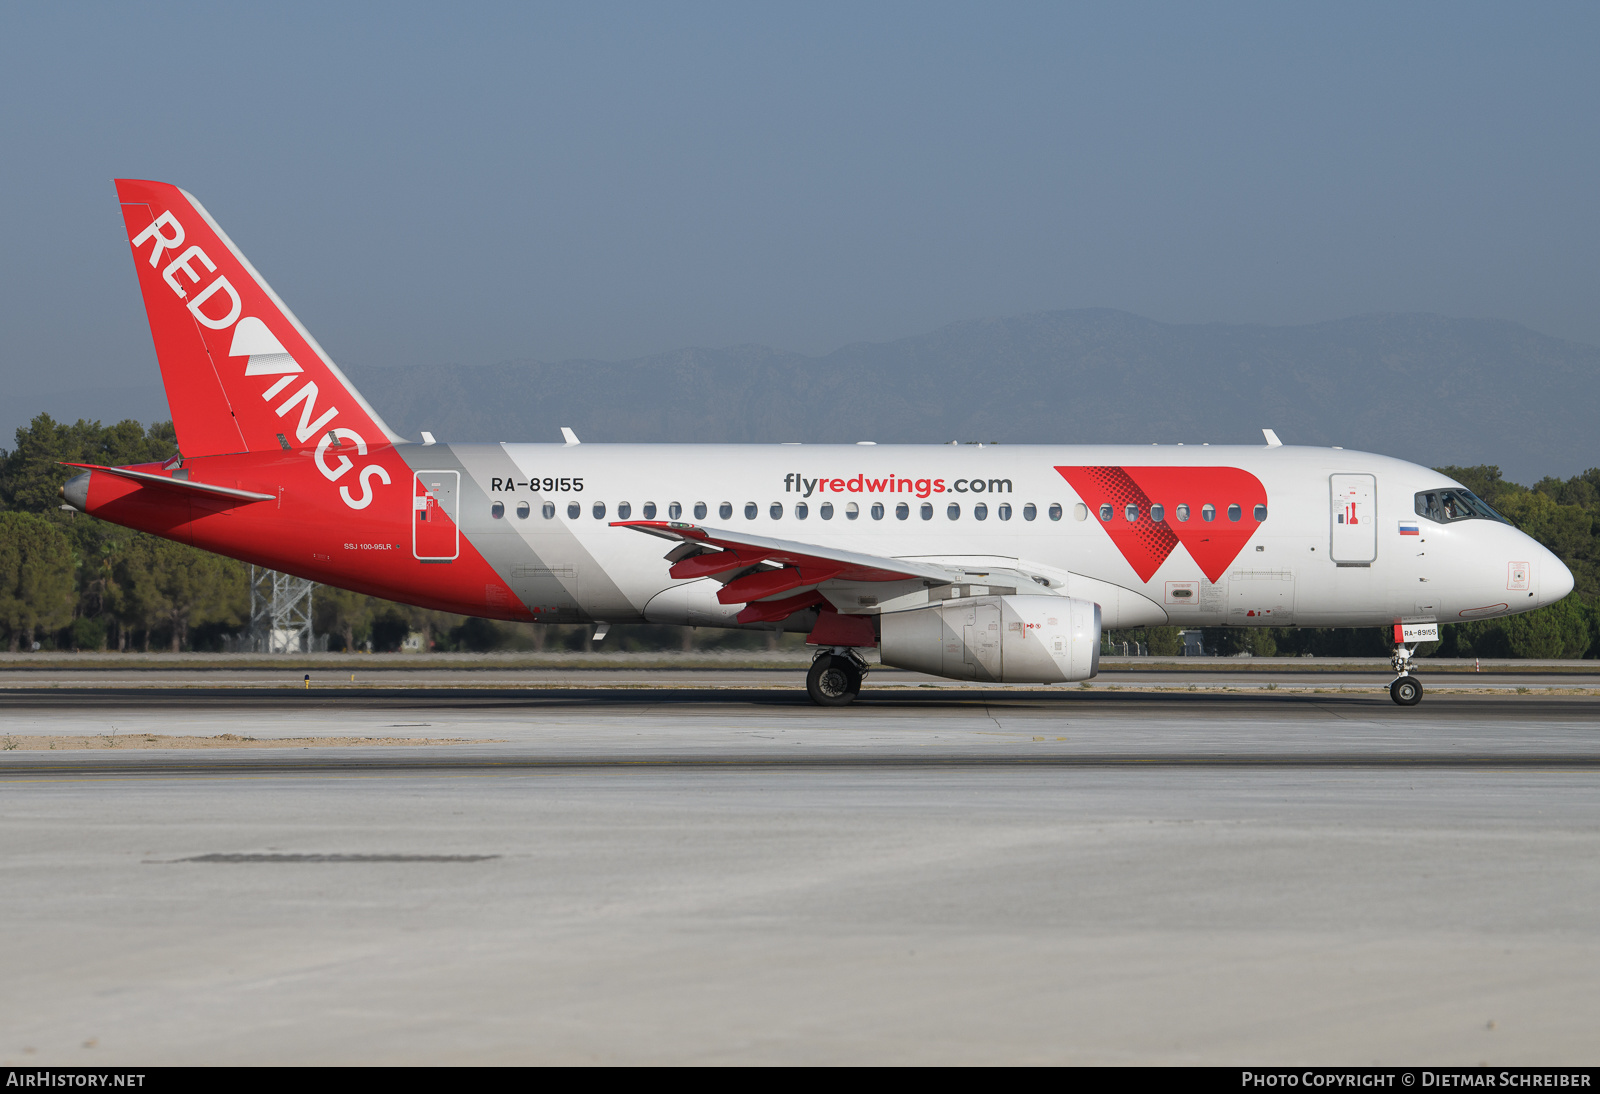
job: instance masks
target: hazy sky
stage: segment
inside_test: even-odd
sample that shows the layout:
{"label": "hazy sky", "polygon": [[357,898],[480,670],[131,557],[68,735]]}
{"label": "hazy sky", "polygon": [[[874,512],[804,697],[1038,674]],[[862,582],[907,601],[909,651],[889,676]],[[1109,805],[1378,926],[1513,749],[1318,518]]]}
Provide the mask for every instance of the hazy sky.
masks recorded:
{"label": "hazy sky", "polygon": [[34,391],[152,383],[155,363],[111,182],[118,175],[171,180],[196,194],[338,362],[359,365],[633,356],[685,346],[759,342],[808,353],[922,332],[961,318],[1104,305],[1167,321],[1301,323],[1383,310],[1502,317],[1566,338],[1600,344],[1600,7],[1593,4],[819,4],[218,4],[188,5],[17,4],[0,7],[0,184],[9,212],[0,251],[0,375],[12,400]]}

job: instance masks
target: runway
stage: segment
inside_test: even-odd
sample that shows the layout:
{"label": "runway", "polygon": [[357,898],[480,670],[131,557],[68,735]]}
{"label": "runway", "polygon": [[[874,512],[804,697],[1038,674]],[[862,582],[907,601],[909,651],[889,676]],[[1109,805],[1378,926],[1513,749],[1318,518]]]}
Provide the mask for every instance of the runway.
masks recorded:
{"label": "runway", "polygon": [[[845,710],[815,709],[791,686],[708,687],[680,679],[677,687],[27,688],[0,691],[3,734],[91,735],[107,744],[77,751],[0,751],[0,962],[0,1060],[6,1063],[541,1062],[1593,1063],[1600,973],[1600,702],[1579,694],[1434,695],[1404,710],[1380,694],[885,687]],[[113,743],[116,733],[453,738],[455,745],[135,751]]]}
{"label": "runway", "polygon": [[[425,690],[434,688],[504,690],[525,693],[532,689],[691,691],[767,691],[799,694],[810,657],[804,650],[755,655],[749,664],[731,656],[659,654],[534,654],[325,655],[291,656],[175,654],[0,654],[0,690],[8,693],[32,689],[303,689],[318,691]],[[1182,658],[1106,657],[1096,678],[1085,685],[998,685],[984,689],[988,695],[1055,694],[1070,690],[1221,691],[1275,690],[1321,694],[1337,692],[1383,695],[1393,674],[1386,659],[1233,658]],[[1600,661],[1487,661],[1422,659],[1415,670],[1431,694],[1497,694],[1502,692],[1600,695]],[[971,691],[973,685],[874,664],[867,689],[872,697],[906,689]]]}

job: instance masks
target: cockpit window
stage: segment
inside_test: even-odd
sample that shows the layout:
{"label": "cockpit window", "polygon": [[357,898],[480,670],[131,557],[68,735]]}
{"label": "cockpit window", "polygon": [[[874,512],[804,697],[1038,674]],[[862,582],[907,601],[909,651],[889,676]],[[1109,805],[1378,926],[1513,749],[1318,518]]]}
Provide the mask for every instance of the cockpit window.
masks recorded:
{"label": "cockpit window", "polygon": [[1510,523],[1484,502],[1469,491],[1458,488],[1451,488],[1418,492],[1415,496],[1415,513],[1439,523],[1448,523],[1469,519],[1485,519],[1505,523]]}

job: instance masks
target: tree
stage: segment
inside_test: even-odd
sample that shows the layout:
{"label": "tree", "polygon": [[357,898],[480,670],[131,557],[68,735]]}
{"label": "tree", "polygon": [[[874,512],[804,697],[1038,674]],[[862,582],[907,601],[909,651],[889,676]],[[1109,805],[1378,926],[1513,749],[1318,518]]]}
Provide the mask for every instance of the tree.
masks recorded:
{"label": "tree", "polygon": [[30,649],[39,629],[52,630],[66,625],[71,620],[74,600],[72,556],[65,536],[47,520],[28,513],[0,513],[0,625],[6,629],[9,650],[15,653],[24,642]]}
{"label": "tree", "polygon": [[1508,658],[1567,659],[1592,655],[1595,638],[1595,611],[1573,594],[1557,603],[1536,611],[1506,618],[1458,624],[1445,630],[1444,654],[1448,656]]}
{"label": "tree", "polygon": [[400,650],[404,641],[411,629],[411,624],[402,607],[385,602],[386,606],[374,616],[371,625],[372,644],[374,652],[395,652]]}
{"label": "tree", "polygon": [[1511,657],[1538,659],[1566,659],[1583,657],[1591,644],[1591,626],[1589,616],[1578,599],[1570,595],[1561,601],[1536,611],[1507,618],[1503,622]]}
{"label": "tree", "polygon": [[1204,647],[1207,653],[1218,656],[1234,656],[1245,654],[1256,656],[1275,656],[1278,652],[1277,634],[1281,633],[1278,628],[1207,627],[1202,629]]}
{"label": "tree", "polygon": [[236,626],[242,625],[248,613],[247,576],[243,564],[181,544],[146,536],[130,541],[127,549],[120,553],[116,569],[116,582],[122,595],[125,616],[144,629],[144,645],[148,651],[152,631],[159,627],[168,631],[170,648],[175,653],[183,647],[190,627],[205,622],[221,622]]}
{"label": "tree", "polygon": [[175,436],[170,422],[154,424],[147,428],[129,419],[110,427],[81,419],[73,425],[58,423],[47,414],[40,414],[27,427],[16,430],[16,447],[0,458],[0,507],[38,513],[54,513],[59,505],[59,490],[67,479],[79,473],[78,469],[62,466],[64,462],[122,465],[161,461],[176,453]]}
{"label": "tree", "polygon": [[319,586],[313,598],[313,626],[316,631],[341,636],[345,652],[352,652],[357,649],[357,644],[368,637],[377,606],[380,602],[370,596],[330,586]]}
{"label": "tree", "polygon": [[1182,651],[1183,643],[1179,635],[1179,627],[1153,627],[1146,630],[1146,641],[1149,654],[1153,656],[1174,656]]}

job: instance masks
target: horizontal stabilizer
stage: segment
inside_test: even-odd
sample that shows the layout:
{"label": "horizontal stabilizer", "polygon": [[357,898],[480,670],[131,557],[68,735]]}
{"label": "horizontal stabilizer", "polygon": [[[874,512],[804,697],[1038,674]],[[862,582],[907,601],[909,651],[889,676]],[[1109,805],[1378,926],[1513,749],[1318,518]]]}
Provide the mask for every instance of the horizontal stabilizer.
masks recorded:
{"label": "horizontal stabilizer", "polygon": [[130,469],[80,463],[65,462],[65,466],[100,472],[150,485],[179,491],[226,497],[246,502],[275,500],[276,495],[197,482],[187,479],[180,479],[154,473],[137,471]]}

